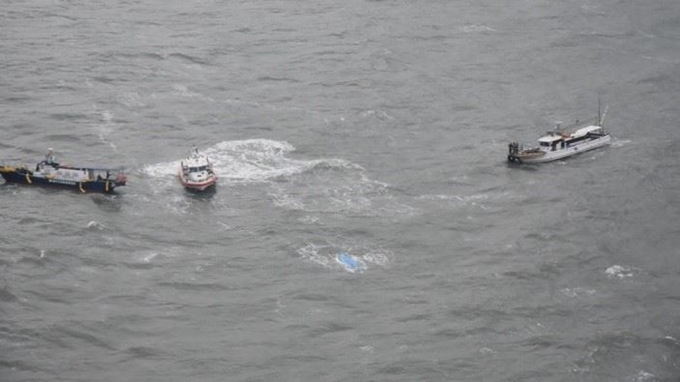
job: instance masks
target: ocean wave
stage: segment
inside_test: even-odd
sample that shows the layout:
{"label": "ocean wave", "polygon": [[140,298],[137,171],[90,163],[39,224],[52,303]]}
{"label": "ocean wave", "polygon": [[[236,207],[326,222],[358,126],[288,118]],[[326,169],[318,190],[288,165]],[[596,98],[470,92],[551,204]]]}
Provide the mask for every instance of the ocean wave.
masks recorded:
{"label": "ocean wave", "polygon": [[90,197],[94,204],[103,210],[107,212],[118,212],[122,209],[123,201],[116,195],[92,194]]}
{"label": "ocean wave", "polygon": [[284,77],[264,76],[260,77],[259,77],[255,80],[262,82],[280,82],[295,83],[299,83],[300,81],[296,79],[292,78]]}
{"label": "ocean wave", "polygon": [[568,297],[573,298],[577,298],[586,297],[594,295],[596,291],[592,289],[588,289],[580,287],[576,287],[574,288],[565,288],[561,289],[561,292]]}
{"label": "ocean wave", "polygon": [[52,134],[44,137],[45,141],[52,142],[63,143],[61,142],[70,143],[79,143],[83,140],[77,135],[71,134]]}
{"label": "ocean wave", "polygon": [[90,229],[103,230],[107,228],[105,225],[97,221],[90,221],[89,223],[88,221],[87,228]]}
{"label": "ocean wave", "polygon": [[114,152],[118,152],[117,146],[112,142],[108,140],[108,137],[114,132],[115,128],[115,124],[113,121],[113,113],[108,110],[104,110],[101,114],[102,123],[97,125],[97,132],[99,139],[102,143],[107,145],[111,147]]}
{"label": "ocean wave", "polygon": [[448,194],[427,194],[416,196],[415,200],[427,202],[435,202],[437,203],[444,202],[452,207],[465,206],[477,207],[483,210],[488,210],[492,206],[498,206],[507,202],[512,199],[512,194],[507,191],[498,192],[494,191],[489,192],[484,192],[466,195]]}
{"label": "ocean wave", "polygon": [[10,292],[6,286],[2,288],[0,288],[0,301],[6,302],[10,302],[18,300],[18,299],[14,294]]}
{"label": "ocean wave", "polygon": [[167,58],[176,59],[180,61],[184,61],[188,62],[192,64],[203,65],[210,65],[209,61],[205,60],[201,58],[190,55],[183,53],[177,53],[173,52],[173,53],[164,54]]}
{"label": "ocean wave", "polygon": [[212,283],[206,282],[204,283],[198,282],[166,281],[168,282],[160,282],[156,284],[159,287],[166,287],[177,290],[190,291],[222,291],[231,290],[232,288],[226,285],[218,283]]}
{"label": "ocean wave", "polygon": [[641,382],[646,381],[652,381],[657,380],[657,379],[654,374],[648,372],[643,370],[640,370],[635,376],[635,381]]}
{"label": "ocean wave", "polygon": [[307,179],[299,185],[286,185],[276,188],[269,194],[275,205],[281,208],[309,213],[333,213],[357,216],[412,216],[418,213],[416,209],[397,200],[389,192],[388,188],[383,184],[365,179],[348,176],[336,176],[326,175],[313,179]]}
{"label": "ocean wave", "polygon": [[611,146],[617,148],[625,146],[631,143],[633,141],[629,140],[619,139],[614,139],[612,143],[611,142]]}
{"label": "ocean wave", "polygon": [[186,85],[176,84],[172,86],[173,90],[173,94],[179,96],[189,98],[196,98],[204,100],[211,102],[214,102],[214,99],[205,95],[189,90]]}
{"label": "ocean wave", "polygon": [[332,158],[331,159],[327,159],[312,161],[312,170],[352,170],[365,171],[365,169],[361,166],[345,160]]}
{"label": "ocean wave", "polygon": [[492,28],[485,25],[475,24],[469,24],[459,27],[459,28],[462,32],[467,33],[471,33],[490,32],[496,32],[496,30]]}

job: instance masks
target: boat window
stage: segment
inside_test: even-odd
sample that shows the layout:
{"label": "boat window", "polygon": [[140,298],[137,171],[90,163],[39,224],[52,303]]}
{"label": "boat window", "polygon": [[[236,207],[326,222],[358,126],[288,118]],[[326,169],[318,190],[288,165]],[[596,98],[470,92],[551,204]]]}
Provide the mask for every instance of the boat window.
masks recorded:
{"label": "boat window", "polygon": [[547,147],[551,144],[548,142],[540,142],[540,146]]}

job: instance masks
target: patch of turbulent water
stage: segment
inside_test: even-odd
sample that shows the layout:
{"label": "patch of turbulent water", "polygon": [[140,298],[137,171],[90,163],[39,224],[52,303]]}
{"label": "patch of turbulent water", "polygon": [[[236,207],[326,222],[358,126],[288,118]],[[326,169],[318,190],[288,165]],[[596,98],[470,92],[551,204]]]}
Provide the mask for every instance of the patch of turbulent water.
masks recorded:
{"label": "patch of turbulent water", "polygon": [[[297,255],[304,261],[331,270],[343,270],[352,273],[363,273],[375,267],[384,268],[394,257],[394,253],[387,249],[378,246],[368,245],[358,246],[354,245],[325,242],[326,243],[308,243],[297,249]],[[344,260],[345,256],[351,258],[351,260]]]}

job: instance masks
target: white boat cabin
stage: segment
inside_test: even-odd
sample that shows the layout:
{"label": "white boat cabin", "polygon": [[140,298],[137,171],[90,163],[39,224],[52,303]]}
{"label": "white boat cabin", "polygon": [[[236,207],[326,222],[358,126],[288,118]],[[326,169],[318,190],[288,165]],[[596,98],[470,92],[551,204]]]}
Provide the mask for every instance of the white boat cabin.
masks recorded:
{"label": "white boat cabin", "polygon": [[565,149],[591,139],[601,137],[606,135],[601,126],[592,125],[581,128],[570,134],[559,130],[546,132],[547,134],[538,139],[539,147],[544,151],[553,151],[561,149]]}

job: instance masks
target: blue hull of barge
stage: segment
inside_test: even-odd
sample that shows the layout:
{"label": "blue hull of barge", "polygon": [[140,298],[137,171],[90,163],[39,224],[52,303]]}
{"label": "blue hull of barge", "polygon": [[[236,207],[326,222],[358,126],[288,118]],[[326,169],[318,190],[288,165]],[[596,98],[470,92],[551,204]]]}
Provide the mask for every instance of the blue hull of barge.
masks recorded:
{"label": "blue hull of barge", "polygon": [[49,179],[42,177],[33,177],[31,172],[29,172],[23,169],[17,169],[16,171],[4,172],[0,173],[7,183],[17,183],[29,185],[35,185],[52,187],[73,189],[79,192],[86,193],[90,192],[101,193],[113,193],[115,189],[119,184],[113,180],[100,180],[80,182],[60,179]]}

